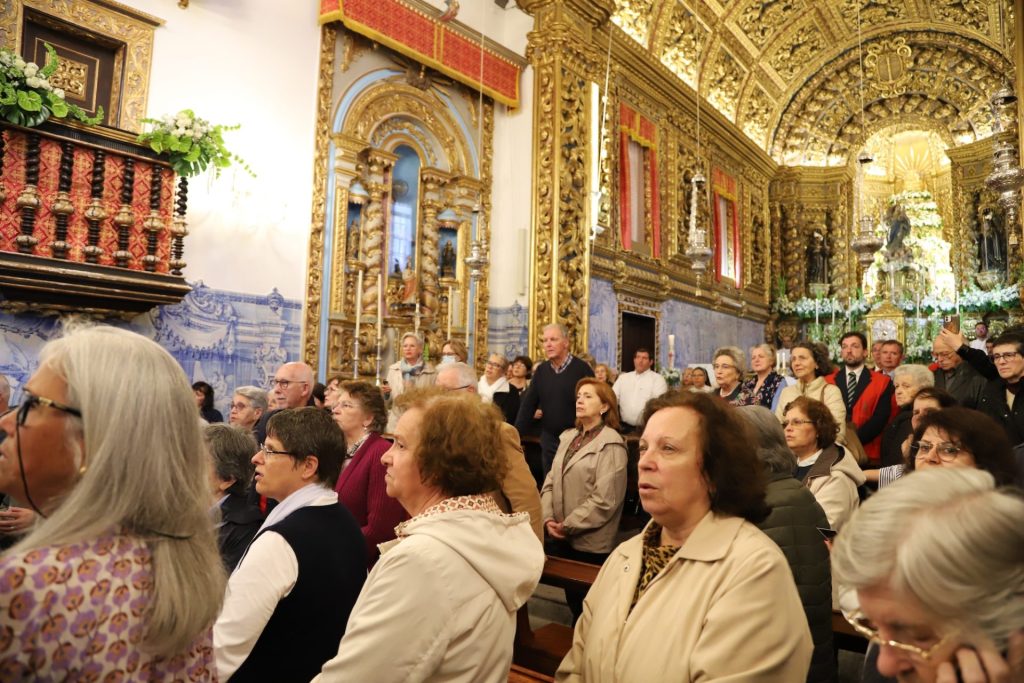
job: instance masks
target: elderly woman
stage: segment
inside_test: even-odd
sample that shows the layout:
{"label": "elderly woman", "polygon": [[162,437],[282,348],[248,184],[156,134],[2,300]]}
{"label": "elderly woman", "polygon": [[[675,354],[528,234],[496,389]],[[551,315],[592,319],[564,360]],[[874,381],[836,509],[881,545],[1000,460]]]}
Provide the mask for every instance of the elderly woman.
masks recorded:
{"label": "elderly woman", "polygon": [[[601,565],[615,545],[625,497],[627,455],[625,443],[618,431],[619,423],[616,398],[610,386],[595,378],[583,378],[576,385],[576,427],[562,433],[552,466],[541,489],[542,516],[546,533],[552,539],[550,552],[574,560]],[[567,601],[575,619],[581,613],[583,595],[567,592]]]}
{"label": "elderly woman", "polygon": [[749,394],[744,391],[742,379],[745,372],[745,358],[742,350],[734,346],[720,347],[714,352],[712,365],[718,390],[718,396],[732,405],[739,406],[749,402]]}
{"label": "elderly woman", "polygon": [[868,482],[877,482],[878,487],[886,486],[901,477],[904,473],[906,457],[910,454],[910,447],[913,440],[913,430],[917,428],[924,417],[928,413],[958,405],[956,399],[945,390],[934,387],[926,387],[918,391],[913,400],[910,421],[911,431],[905,438],[900,447],[903,459],[899,464],[887,466],[876,469],[865,470],[865,475]]}
{"label": "elderly woman", "polygon": [[827,382],[825,378],[832,370],[826,345],[813,342],[803,341],[795,344],[791,350],[791,368],[797,381],[795,384],[785,387],[779,397],[775,411],[780,421],[784,418],[785,407],[798,397],[805,396],[825,404],[832,415],[835,422],[838,426],[838,431],[834,440],[838,443],[844,443],[847,417],[845,404],[841,391],[833,384]]}
{"label": "elderly woman", "polygon": [[324,401],[324,406],[328,411],[332,410],[337,401],[341,383],[346,380],[340,375],[334,375],[328,379],[325,386]]}
{"label": "elderly woman", "polygon": [[129,331],[106,327],[78,327],[43,346],[38,369],[24,386],[22,405],[0,417],[0,489],[32,507],[41,519],[29,535],[0,558],[0,661],[3,681],[137,680],[143,670],[149,680],[177,680],[186,669],[205,682],[214,679],[210,627],[220,607],[225,577],[209,512],[209,462],[188,381],[176,360],[155,343]]}
{"label": "elderly woman", "polygon": [[213,629],[218,679],[237,683],[247,681],[304,681],[313,677],[333,654],[337,641],[343,636],[348,617],[365,579],[365,543],[351,515],[340,503],[333,489],[345,450],[344,436],[323,409],[310,406],[279,411],[268,420],[266,440],[254,456],[256,491],[277,502],[229,579],[224,606]]}
{"label": "elderly woman", "polygon": [[817,528],[828,528],[828,520],[812,493],[792,476],[798,462],[786,442],[784,433],[775,415],[765,407],[749,405],[739,408],[739,414],[748,424],[756,436],[757,454],[769,477],[765,499],[771,510],[770,516],[756,525],[783,549],[797,586],[814,642],[814,648],[807,682],[833,683],[838,675],[833,653],[833,642],[829,553]]}
{"label": "elderly woman", "polygon": [[247,499],[246,490],[253,477],[254,470],[251,459],[258,446],[250,430],[224,425],[210,425],[204,429],[204,438],[213,460],[213,472],[212,483],[215,508],[220,514],[218,543],[222,559],[229,573],[234,570],[246,548],[263,522],[264,517],[259,508]]}
{"label": "elderly woman", "polygon": [[202,381],[196,381],[192,386],[194,398],[202,419],[211,424],[224,422],[222,413],[214,408],[214,389],[209,383]]}
{"label": "elderly woman", "polygon": [[387,385],[385,389],[386,398],[394,399],[413,387],[420,387],[433,385],[436,377],[436,370],[433,365],[423,359],[423,341],[417,334],[410,332],[403,335],[400,342],[401,360],[390,365],[387,371],[386,378]]}
{"label": "elderly woman", "polygon": [[392,445],[379,435],[387,423],[386,407],[379,388],[365,381],[349,381],[341,383],[338,398],[333,409],[333,417],[345,436],[347,452],[335,489],[342,504],[347,508],[361,528],[367,547],[367,569],[372,568],[379,555],[378,545],[395,538],[394,527],[407,517],[400,504],[386,494],[385,469],[380,458]]}
{"label": "elderly woman", "polygon": [[747,395],[747,404],[756,405],[775,410],[782,390],[786,385],[784,378],[774,370],[776,359],[776,348],[770,344],[759,344],[750,349],[751,368],[755,374],[743,384],[743,393]]}
{"label": "elderly woman", "polygon": [[672,391],[648,402],[640,445],[639,492],[643,508],[653,517],[642,533],[617,547],[605,563],[586,598],[571,649],[556,673],[556,681],[603,683],[626,680],[682,682],[720,680],[766,683],[797,682],[806,678],[813,645],[792,574],[780,549],[752,523],[766,518],[765,479],[753,439],[736,411],[707,395]]}
{"label": "elderly woman", "polygon": [[934,386],[934,375],[925,365],[908,364],[898,366],[893,372],[894,398],[899,410],[883,431],[881,447],[881,466],[897,465],[903,462],[904,456],[902,445],[913,430],[911,423],[913,400],[921,389]]}
{"label": "elderly woman", "polygon": [[836,579],[856,591],[859,609],[845,615],[855,629],[880,646],[876,669],[882,675],[921,683],[954,682],[973,683],[1020,682],[1024,677],[1024,530],[1024,500],[1015,494],[997,490],[993,475],[971,469],[941,469],[908,476],[871,497],[838,537],[831,556]]}
{"label": "elderly woman", "polygon": [[442,351],[441,364],[445,364],[453,362],[461,362],[466,363],[468,359],[468,349],[463,341],[456,339],[447,339],[442,346]]}
{"label": "elderly woman", "polygon": [[905,468],[906,474],[919,470],[934,468],[959,468],[968,467],[989,471],[999,486],[1014,485],[1017,476],[1016,463],[1011,446],[1004,430],[997,428],[999,424],[995,420],[980,412],[960,407],[951,408],[930,412],[923,416],[914,431],[914,441],[911,445]]}
{"label": "elderly woman", "polygon": [[229,414],[229,423],[247,430],[254,431],[258,422],[268,408],[268,395],[266,391],[254,386],[243,386],[235,389]]}
{"label": "elderly woman", "polygon": [[335,658],[328,662],[315,680],[321,682],[506,681],[511,661],[516,612],[536,589],[545,558],[526,513],[503,515],[489,492],[498,489],[505,463],[500,457],[499,414],[476,397],[460,393],[440,396],[437,389],[413,391],[399,399],[401,414],[395,432],[395,444],[382,458],[387,470],[387,491],[412,517],[397,528],[398,540],[385,544],[352,613]]}
{"label": "elderly woman", "polygon": [[831,528],[838,530],[849,519],[859,502],[858,487],[864,483],[865,476],[852,455],[841,446],[835,443],[838,427],[832,414],[823,403],[801,395],[786,405],[782,424],[787,444],[797,457],[796,478],[806,485],[824,510]]}
{"label": "elderly woman", "polygon": [[707,371],[704,367],[698,366],[691,367],[690,383],[689,390],[697,392],[711,393],[715,389],[711,386]]}

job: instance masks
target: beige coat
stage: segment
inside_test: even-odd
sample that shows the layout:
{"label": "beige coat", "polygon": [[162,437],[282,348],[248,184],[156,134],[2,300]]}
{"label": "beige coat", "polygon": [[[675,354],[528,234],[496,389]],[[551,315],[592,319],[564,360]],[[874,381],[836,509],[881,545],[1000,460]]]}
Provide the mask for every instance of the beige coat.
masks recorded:
{"label": "beige coat", "polygon": [[[390,389],[388,397],[389,403],[406,391],[401,369],[401,361],[397,361],[388,367],[386,375],[386,380]],[[418,388],[435,385],[437,372],[435,366],[425,361],[421,372],[413,381],[413,387]],[[387,425],[385,431],[393,434],[399,417],[393,408],[389,411]]]}
{"label": "beige coat", "polygon": [[613,549],[622,513],[626,486],[627,455],[624,440],[616,430],[606,426],[596,437],[567,460],[566,455],[577,429],[563,431],[552,466],[540,491],[544,520],[552,519],[562,523],[571,546],[576,550],[593,553],[606,553]]}
{"label": "beige coat", "polygon": [[822,451],[805,478],[805,483],[825,513],[831,528],[838,531],[848,521],[859,504],[858,487],[864,483],[866,478],[862,470],[850,453],[838,446],[833,444]]}
{"label": "beige coat", "polygon": [[817,378],[806,384],[798,382],[783,389],[776,408],[776,413],[781,422],[784,418],[784,413],[786,405],[800,396],[805,396],[811,399],[823,402],[828,408],[839,426],[839,430],[836,439],[836,443],[845,443],[845,437],[847,417],[845,403],[841,392],[837,386],[827,382],[823,376]]}
{"label": "beige coat", "polygon": [[741,519],[708,513],[664,570],[651,583],[632,611],[628,612],[642,569],[642,534],[629,539],[612,552],[585,600],[582,615],[576,626],[572,648],[559,667],[554,680],[581,683],[645,683],[660,681],[679,683],[802,683],[807,675],[813,643],[790,568],[778,546],[753,525]]}
{"label": "beige coat", "polygon": [[518,431],[512,425],[502,422],[500,428],[503,457],[508,464],[508,470],[501,484],[501,491],[494,493],[494,498],[503,512],[527,512],[530,517],[530,526],[543,544],[543,522],[540,498],[534,478],[526,461]]}

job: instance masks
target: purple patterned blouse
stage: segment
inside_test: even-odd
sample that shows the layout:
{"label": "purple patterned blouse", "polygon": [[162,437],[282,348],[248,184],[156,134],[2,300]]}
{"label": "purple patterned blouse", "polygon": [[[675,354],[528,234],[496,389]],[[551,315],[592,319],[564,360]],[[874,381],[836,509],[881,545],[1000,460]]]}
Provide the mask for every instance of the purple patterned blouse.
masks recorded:
{"label": "purple patterned blouse", "polygon": [[49,547],[0,557],[0,681],[7,683],[26,681],[147,681],[176,682],[217,680],[212,647],[212,631],[208,628],[192,644],[188,651],[170,658],[149,655],[140,647],[146,627],[144,618],[152,585],[150,550],[140,538],[111,532],[98,538],[61,547]]}

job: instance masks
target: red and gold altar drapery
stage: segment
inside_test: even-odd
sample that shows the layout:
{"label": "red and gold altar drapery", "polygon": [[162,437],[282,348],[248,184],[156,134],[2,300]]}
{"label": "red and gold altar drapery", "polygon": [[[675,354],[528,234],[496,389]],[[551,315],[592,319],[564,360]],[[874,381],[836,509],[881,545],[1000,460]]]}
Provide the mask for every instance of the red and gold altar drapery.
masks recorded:
{"label": "red and gold altar drapery", "polygon": [[714,239],[714,256],[716,280],[721,281],[723,276],[733,279],[738,289],[741,283],[741,246],[738,216],[738,199],[736,179],[719,169],[712,169],[712,176]]}
{"label": "red and gold altar drapery", "polygon": [[[471,36],[428,15],[403,0],[320,0],[319,20],[321,24],[338,21],[354,32],[364,35],[475,89],[483,88],[483,92],[497,101],[512,107],[519,107],[520,66],[481,44],[479,35]],[[481,48],[483,52],[483,76],[481,84]]]}
{"label": "red and gold altar drapery", "polygon": [[[654,123],[625,104],[620,104],[620,231],[623,247],[628,250],[632,249],[631,189],[633,183],[646,181],[650,194],[650,205],[652,246],[652,255],[659,259],[661,252],[660,225],[660,204],[657,156],[657,129]],[[630,139],[644,148],[644,178],[631,178],[629,172],[628,153]]]}

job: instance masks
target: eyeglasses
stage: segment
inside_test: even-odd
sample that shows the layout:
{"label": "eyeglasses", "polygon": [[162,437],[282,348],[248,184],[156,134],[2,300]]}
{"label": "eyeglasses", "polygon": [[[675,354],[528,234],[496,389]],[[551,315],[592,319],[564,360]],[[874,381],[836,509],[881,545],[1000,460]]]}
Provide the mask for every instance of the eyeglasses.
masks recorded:
{"label": "eyeglasses", "polygon": [[500,368],[501,367],[501,363],[494,362],[488,361],[486,364],[487,367],[496,367]]}
{"label": "eyeglasses", "polygon": [[1022,354],[1015,351],[1013,352],[995,353],[991,355],[991,358],[994,363],[998,363],[1004,360],[1009,361],[1018,356]]}
{"label": "eyeglasses", "polygon": [[932,357],[937,360],[942,360],[950,358],[954,355],[956,355],[951,352],[933,352]]}
{"label": "eyeglasses", "polygon": [[915,452],[915,457],[919,458],[927,456],[935,449],[939,458],[945,462],[950,462],[954,461],[959,453],[963,452],[962,448],[950,442],[945,442],[937,444],[933,444],[925,441],[920,441],[910,444]]}
{"label": "eyeglasses", "polygon": [[712,366],[713,370],[721,370],[736,369],[735,365],[721,363],[719,364],[713,364]]}
{"label": "eyeglasses", "polygon": [[950,632],[928,648],[924,648],[914,645],[881,638],[878,630],[859,610],[851,613],[843,612],[843,616],[855,630],[869,640],[879,644],[901,650],[923,662],[928,662],[942,646],[954,635]]}
{"label": "eyeglasses", "polygon": [[294,457],[298,455],[294,452],[273,450],[267,447],[266,444],[260,444],[260,451],[267,455],[286,455]]}
{"label": "eyeglasses", "polygon": [[41,396],[37,396],[25,391],[25,396],[22,402],[16,409],[16,425],[19,427],[24,426],[29,411],[41,405],[50,407],[56,410],[70,414],[80,418],[82,417],[81,412],[77,409]]}
{"label": "eyeglasses", "polygon": [[229,408],[233,411],[239,411],[247,409],[251,407],[251,405],[243,403],[232,403]]}
{"label": "eyeglasses", "polygon": [[278,387],[283,390],[287,390],[292,384],[309,384],[305,381],[300,381],[284,379],[278,379],[274,378],[276,379],[272,379],[270,383],[272,388]]}
{"label": "eyeglasses", "polygon": [[781,424],[784,429],[791,425],[796,426],[808,424],[813,424],[813,420],[807,419],[802,419],[794,418],[787,420],[783,420]]}

